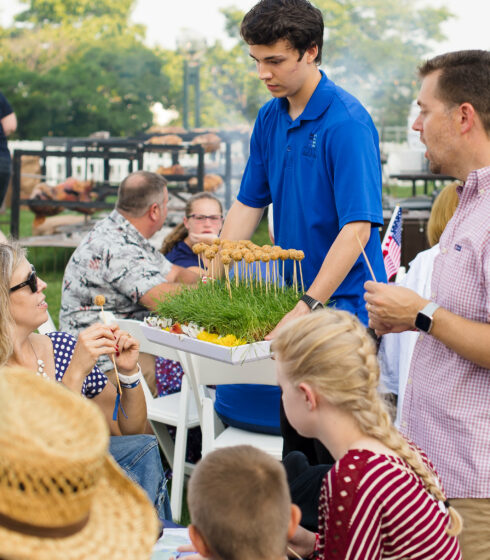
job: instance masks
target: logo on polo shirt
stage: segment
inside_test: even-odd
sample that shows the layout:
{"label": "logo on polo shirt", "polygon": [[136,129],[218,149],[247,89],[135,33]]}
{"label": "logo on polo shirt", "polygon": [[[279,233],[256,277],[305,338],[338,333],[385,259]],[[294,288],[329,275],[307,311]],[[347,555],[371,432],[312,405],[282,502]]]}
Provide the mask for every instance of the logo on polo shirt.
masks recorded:
{"label": "logo on polo shirt", "polygon": [[461,252],[462,248],[463,247],[459,244],[455,244],[454,249],[459,252]]}
{"label": "logo on polo shirt", "polygon": [[302,153],[306,156],[315,158],[316,157],[317,135],[316,133],[310,133],[307,145],[304,148]]}

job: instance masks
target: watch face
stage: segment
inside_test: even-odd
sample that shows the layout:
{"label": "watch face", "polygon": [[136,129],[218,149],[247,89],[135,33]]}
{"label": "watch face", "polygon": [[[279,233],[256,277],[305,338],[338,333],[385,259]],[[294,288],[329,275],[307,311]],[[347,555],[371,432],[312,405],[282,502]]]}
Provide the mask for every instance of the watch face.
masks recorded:
{"label": "watch face", "polygon": [[430,328],[432,323],[432,318],[420,312],[417,315],[415,323],[416,328],[425,332],[428,332]]}

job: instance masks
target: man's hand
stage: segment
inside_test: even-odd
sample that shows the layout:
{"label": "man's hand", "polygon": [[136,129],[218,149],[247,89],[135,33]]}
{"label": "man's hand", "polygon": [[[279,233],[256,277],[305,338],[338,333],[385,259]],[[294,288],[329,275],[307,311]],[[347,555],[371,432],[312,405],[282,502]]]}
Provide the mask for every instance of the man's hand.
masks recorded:
{"label": "man's hand", "polygon": [[307,304],[300,300],[293,309],[285,315],[272,331],[267,335],[265,336],[265,340],[272,340],[278,333],[281,328],[288,322],[301,316],[309,314],[311,311]]}
{"label": "man's hand", "polygon": [[364,297],[369,317],[369,326],[374,329],[378,336],[392,332],[402,332],[414,328],[417,313],[424,308],[429,301],[421,297],[414,291],[404,287],[369,281],[363,285],[366,291]]}

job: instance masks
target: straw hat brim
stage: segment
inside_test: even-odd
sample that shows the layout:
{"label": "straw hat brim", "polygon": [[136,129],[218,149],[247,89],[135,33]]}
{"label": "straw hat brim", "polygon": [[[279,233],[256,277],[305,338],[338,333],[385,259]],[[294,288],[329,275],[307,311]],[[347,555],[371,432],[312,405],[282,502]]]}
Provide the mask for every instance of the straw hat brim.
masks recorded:
{"label": "straw hat brim", "polygon": [[25,535],[0,527],[0,558],[7,560],[94,560],[148,560],[151,556],[153,547],[158,536],[158,522],[155,510],[143,490],[129,479],[118,466],[111,457],[107,457],[104,472],[95,492],[87,525],[79,532],[66,538],[42,538]]}

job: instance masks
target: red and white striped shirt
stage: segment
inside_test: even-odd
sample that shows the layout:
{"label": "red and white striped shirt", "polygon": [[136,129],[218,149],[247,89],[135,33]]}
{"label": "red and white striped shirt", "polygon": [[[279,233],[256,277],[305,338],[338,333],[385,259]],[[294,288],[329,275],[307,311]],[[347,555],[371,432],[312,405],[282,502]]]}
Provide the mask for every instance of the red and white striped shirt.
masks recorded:
{"label": "red and white striped shirt", "polygon": [[[467,360],[430,335],[421,334],[415,346],[403,404],[401,430],[428,454],[441,476],[449,498],[490,498],[490,371]],[[455,213],[440,238],[440,254],[435,258],[431,286],[431,299],[446,309],[462,317],[482,323],[490,323],[490,166],[470,173],[464,186],[458,188],[460,201]]]}
{"label": "red and white striped shirt", "polygon": [[[448,537],[446,527],[450,524],[449,515],[444,505],[427,492],[420,477],[416,475],[405,461],[398,457],[377,454],[367,450],[351,450],[338,461],[325,477],[321,492],[319,508],[319,557],[323,560],[427,559],[438,560],[463,560],[456,537]],[[422,452],[422,458],[433,472],[433,468]]]}

